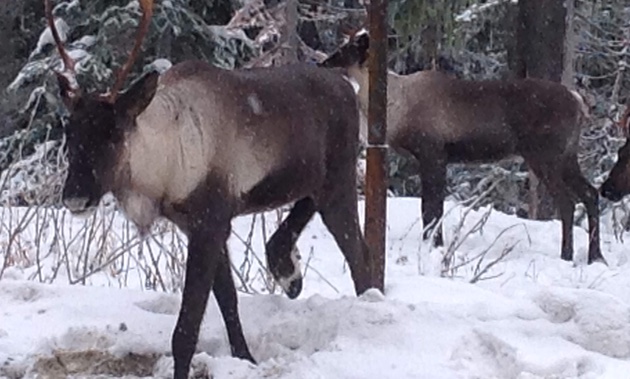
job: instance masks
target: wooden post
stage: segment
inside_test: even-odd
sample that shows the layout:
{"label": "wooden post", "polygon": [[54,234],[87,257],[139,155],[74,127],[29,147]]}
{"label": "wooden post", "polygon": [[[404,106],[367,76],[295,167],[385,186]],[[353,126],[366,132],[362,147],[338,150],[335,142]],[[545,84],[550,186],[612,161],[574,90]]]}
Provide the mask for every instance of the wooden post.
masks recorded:
{"label": "wooden post", "polygon": [[387,152],[386,139],[387,115],[387,0],[371,0],[369,8],[369,26],[370,42],[368,63],[369,71],[368,141],[365,198],[365,238],[370,250],[370,265],[372,281],[372,286],[384,292],[386,216],[387,174],[385,160]]}

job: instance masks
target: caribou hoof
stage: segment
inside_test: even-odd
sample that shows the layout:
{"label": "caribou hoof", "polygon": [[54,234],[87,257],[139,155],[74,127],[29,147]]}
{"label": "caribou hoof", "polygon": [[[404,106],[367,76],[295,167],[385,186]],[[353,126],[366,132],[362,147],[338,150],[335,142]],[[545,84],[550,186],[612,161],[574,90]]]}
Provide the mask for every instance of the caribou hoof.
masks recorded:
{"label": "caribou hoof", "polygon": [[294,299],[298,297],[302,291],[303,283],[302,277],[298,277],[288,281],[287,285],[282,286],[289,299]]}
{"label": "caribou hoof", "polygon": [[237,354],[236,355],[237,358],[242,359],[248,361],[254,365],[258,365],[256,361],[248,350],[245,351]]}
{"label": "caribou hoof", "polygon": [[565,261],[572,262],[573,260],[573,252],[572,250],[564,251],[565,250],[561,251],[561,259]]}
{"label": "caribou hoof", "polygon": [[591,259],[590,256],[588,260],[588,265],[590,265],[593,263],[601,263],[608,267],[609,267],[609,265],[603,256],[599,256]]}

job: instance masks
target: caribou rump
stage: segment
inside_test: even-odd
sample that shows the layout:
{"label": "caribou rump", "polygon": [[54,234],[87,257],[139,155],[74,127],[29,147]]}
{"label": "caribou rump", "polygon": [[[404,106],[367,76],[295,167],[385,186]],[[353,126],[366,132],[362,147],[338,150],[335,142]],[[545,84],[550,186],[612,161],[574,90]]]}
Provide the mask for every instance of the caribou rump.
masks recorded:
{"label": "caribou rump", "polygon": [[[605,262],[600,250],[598,192],[582,175],[577,160],[577,153],[580,134],[580,122],[589,116],[588,108],[580,95],[560,84],[549,81],[529,79],[472,81],[457,79],[440,72],[429,70],[406,75],[398,75],[390,71],[388,75],[387,142],[393,149],[401,153],[410,153],[418,161],[422,187],[422,215],[424,227],[423,239],[428,239],[438,220],[442,219],[446,185],[446,168],[448,163],[476,163],[497,161],[519,154],[549,190],[559,211],[562,224],[561,258],[568,261],[573,260],[573,221],[575,203],[584,202],[588,213],[589,233],[588,264],[597,261]],[[359,87],[358,96],[363,115],[367,114],[369,84],[367,62],[369,47],[369,34],[363,29],[350,36],[350,40],[318,65],[323,67],[343,69]],[[434,233],[434,245],[443,246],[442,230],[438,228]],[[366,126],[363,122],[361,135],[366,136]]]}
{"label": "caribou rump", "polygon": [[139,51],[150,22],[153,4],[151,0],[140,0],[142,16],[133,49],[121,69],[109,94],[83,93],[77,83],[73,60],[65,52],[54,24],[49,0],[45,0],[46,16],[65,68],[57,76],[62,99],[69,112],[69,120],[64,129],[69,167],[62,195],[63,204],[75,215],[92,211],[105,193],[112,192],[126,215],[144,236],[157,218],[164,217],[178,226],[188,238],[188,254],[181,308],[172,338],[175,379],[187,378],[210,291],[214,293],[226,327],[232,355],[255,363],[243,334],[226,244],[234,216],[270,209],[295,202],[288,216],[265,246],[271,271],[291,298],[301,291],[301,275],[293,247],[301,231],[317,211],[348,261],[357,295],[371,287],[371,277],[367,264],[368,249],[360,229],[357,206],[356,168],[360,123],[356,94],[349,81],[337,72],[307,65],[298,65],[247,70],[224,70],[200,61],[187,61],[174,65],[161,76],[155,71],[143,75],[124,92],[119,91]]}

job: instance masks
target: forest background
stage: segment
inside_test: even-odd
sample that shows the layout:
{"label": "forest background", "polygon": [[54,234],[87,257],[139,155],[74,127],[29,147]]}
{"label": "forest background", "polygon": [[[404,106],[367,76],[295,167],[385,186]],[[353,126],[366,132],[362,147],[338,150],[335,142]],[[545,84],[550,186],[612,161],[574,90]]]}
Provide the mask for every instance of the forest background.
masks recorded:
{"label": "forest background", "polygon": [[[532,0],[518,2],[511,0],[390,0],[389,5],[389,68],[397,73],[405,74],[433,67],[464,79],[504,78],[526,74],[561,81],[586,96],[591,106],[592,119],[583,127],[579,164],[587,177],[596,187],[602,183],[616,159],[616,152],[625,139],[614,123],[624,109],[629,87],[628,64],[630,37],[630,7],[627,1],[579,0],[562,1]],[[225,68],[280,65],[296,61],[316,63],[343,43],[346,33],[362,25],[366,18],[367,3],[362,0],[158,0],[142,55],[134,67],[130,81],[152,67],[162,69],[186,59],[197,58]],[[43,0],[5,0],[0,3],[0,85],[5,92],[0,101],[0,204],[7,205],[60,207],[60,192],[65,174],[65,160],[60,148],[63,143],[62,123],[63,109],[51,69],[60,62],[45,26]],[[79,62],[79,80],[88,88],[104,90],[112,83],[113,70],[124,61],[130,49],[139,13],[137,1],[124,0],[64,1],[53,1],[59,29],[73,57]],[[516,158],[492,164],[474,165],[449,165],[448,189],[451,196],[461,201],[477,198],[476,206],[492,204],[495,209],[522,217],[545,219],[553,217],[553,208],[536,200],[535,183],[522,159]],[[414,160],[391,151],[388,160],[391,196],[421,196],[420,181]],[[623,201],[615,205],[601,198],[600,205],[604,213],[614,211],[618,229],[625,230],[630,227],[628,205]],[[576,224],[584,223],[584,211],[579,207]]]}

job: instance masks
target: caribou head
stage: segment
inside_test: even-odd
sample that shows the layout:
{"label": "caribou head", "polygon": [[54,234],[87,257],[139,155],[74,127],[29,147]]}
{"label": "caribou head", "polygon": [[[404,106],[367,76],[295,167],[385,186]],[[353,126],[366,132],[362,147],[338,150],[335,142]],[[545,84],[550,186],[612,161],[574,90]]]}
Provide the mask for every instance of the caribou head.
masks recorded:
{"label": "caribou head", "polygon": [[630,110],[630,106],[628,106],[617,125],[627,139],[626,143],[619,149],[617,161],[610,172],[608,179],[602,184],[600,191],[603,197],[615,202],[620,200],[625,196],[630,194],[630,137]]}
{"label": "caribou head", "polygon": [[349,35],[348,42],[343,45],[335,52],[320,63],[320,66],[330,68],[335,68],[340,67],[362,69],[367,69],[367,63],[369,47],[369,35],[366,29],[363,28]]}
{"label": "caribou head", "polygon": [[143,76],[127,92],[119,93],[125,79],[129,73],[140,49],[143,37],[147,33],[152,13],[153,0],[139,0],[142,16],[133,49],[127,61],[118,72],[115,82],[108,94],[84,93],[79,86],[76,79],[75,63],[64,48],[54,23],[50,0],[45,0],[46,18],[64,66],[64,70],[56,72],[58,83],[62,100],[69,113],[69,119],[65,129],[66,142],[65,146],[69,166],[62,196],[63,203],[73,214],[83,214],[95,208],[104,194],[115,189],[116,178],[118,163],[123,147],[125,133],[134,128],[136,118],[150,103],[156,91],[159,74],[154,71]]}

